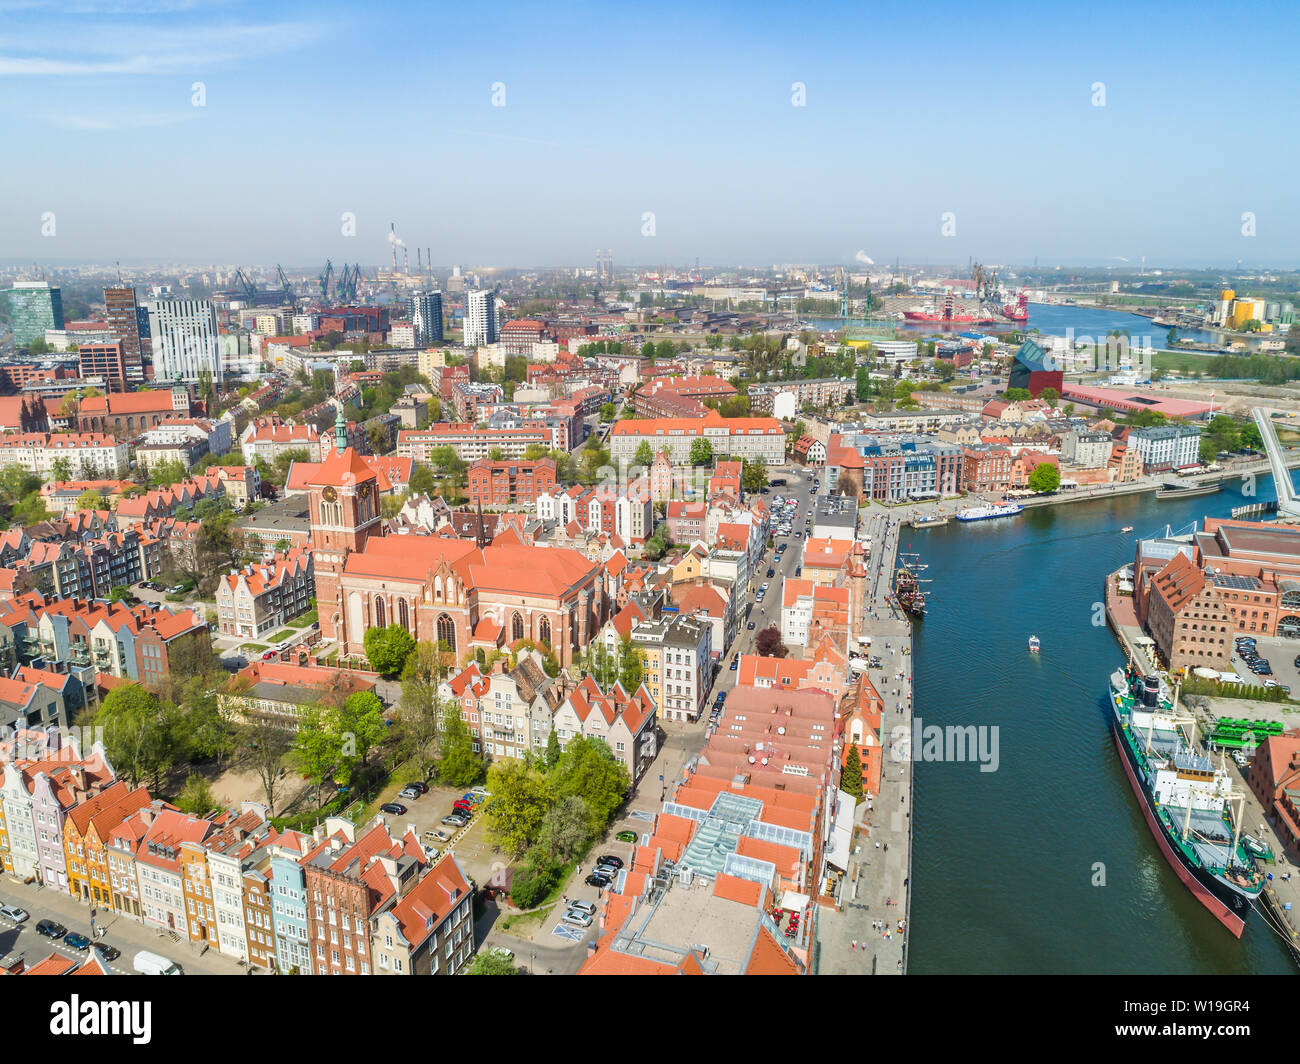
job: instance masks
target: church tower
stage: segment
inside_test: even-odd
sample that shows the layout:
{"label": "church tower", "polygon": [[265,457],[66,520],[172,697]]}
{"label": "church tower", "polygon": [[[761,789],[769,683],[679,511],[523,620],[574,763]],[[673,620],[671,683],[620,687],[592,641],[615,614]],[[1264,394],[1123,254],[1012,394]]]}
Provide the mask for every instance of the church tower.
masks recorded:
{"label": "church tower", "polygon": [[356,451],[347,445],[343,413],[340,405],[335,427],[336,440],[309,484],[310,523],[318,617],[323,639],[337,639],[341,645],[361,639],[362,633],[347,633],[341,579],[350,552],[363,551],[368,538],[382,534],[377,476]]}

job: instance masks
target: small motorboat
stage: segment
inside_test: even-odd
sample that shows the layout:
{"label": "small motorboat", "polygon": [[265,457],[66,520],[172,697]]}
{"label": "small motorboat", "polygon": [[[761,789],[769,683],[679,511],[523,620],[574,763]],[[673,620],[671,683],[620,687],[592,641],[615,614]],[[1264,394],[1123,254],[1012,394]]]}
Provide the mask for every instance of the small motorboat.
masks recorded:
{"label": "small motorboat", "polygon": [[1039,638],[1035,635],[1030,635],[1028,642],[1028,648],[1031,653],[1038,653],[1040,649],[1040,643]]}
{"label": "small motorboat", "polygon": [[1124,526],[1121,530],[1122,533],[1130,533],[1134,531],[1133,526]]}

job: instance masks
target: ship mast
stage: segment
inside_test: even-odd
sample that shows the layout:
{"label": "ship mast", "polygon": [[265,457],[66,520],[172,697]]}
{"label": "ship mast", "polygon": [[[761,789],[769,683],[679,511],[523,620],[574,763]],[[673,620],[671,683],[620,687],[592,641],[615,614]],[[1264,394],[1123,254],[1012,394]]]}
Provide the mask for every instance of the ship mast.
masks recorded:
{"label": "ship mast", "polygon": [[1184,842],[1187,840],[1190,826],[1190,819],[1192,804],[1192,786],[1190,780],[1186,798],[1187,805],[1185,818],[1181,837]]}

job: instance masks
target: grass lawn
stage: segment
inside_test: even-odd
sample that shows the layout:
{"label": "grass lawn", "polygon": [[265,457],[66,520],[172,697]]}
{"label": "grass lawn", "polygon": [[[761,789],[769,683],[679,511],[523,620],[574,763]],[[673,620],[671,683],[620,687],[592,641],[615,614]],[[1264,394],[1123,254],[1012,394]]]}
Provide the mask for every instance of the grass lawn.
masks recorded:
{"label": "grass lawn", "polygon": [[288,628],[299,629],[303,629],[309,627],[318,620],[318,616],[317,611],[313,610],[285,623]]}
{"label": "grass lawn", "polygon": [[1199,372],[1205,373],[1213,359],[1220,356],[1198,352],[1184,351],[1170,351],[1158,350],[1154,352],[1154,368],[1183,373]]}
{"label": "grass lawn", "polygon": [[240,650],[262,653],[268,649],[267,645],[263,644],[250,642],[250,643],[241,644]]}
{"label": "grass lawn", "polygon": [[290,628],[286,628],[270,637],[270,641],[277,644],[280,642],[287,640],[299,634],[299,633]]}
{"label": "grass lawn", "polygon": [[555,906],[553,902],[536,911],[523,914],[514,914],[503,918],[498,925],[502,931],[525,940],[531,939],[533,935],[544,923]]}

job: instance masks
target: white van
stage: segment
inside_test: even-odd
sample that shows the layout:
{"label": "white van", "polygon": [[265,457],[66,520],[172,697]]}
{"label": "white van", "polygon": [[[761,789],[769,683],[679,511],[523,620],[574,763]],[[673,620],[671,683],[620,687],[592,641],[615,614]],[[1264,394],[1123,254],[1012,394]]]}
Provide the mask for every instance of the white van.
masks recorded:
{"label": "white van", "polygon": [[135,971],[140,974],[149,975],[177,975],[182,973],[178,966],[163,956],[147,951],[140,951],[134,956],[133,964]]}

